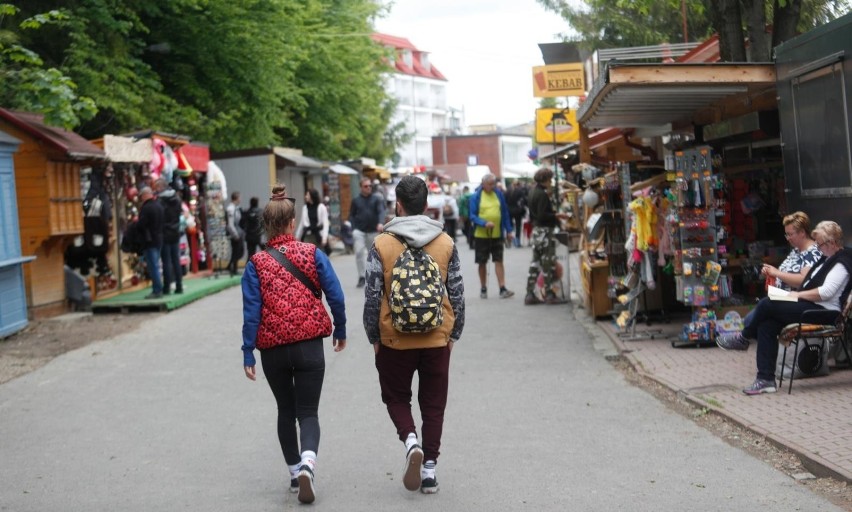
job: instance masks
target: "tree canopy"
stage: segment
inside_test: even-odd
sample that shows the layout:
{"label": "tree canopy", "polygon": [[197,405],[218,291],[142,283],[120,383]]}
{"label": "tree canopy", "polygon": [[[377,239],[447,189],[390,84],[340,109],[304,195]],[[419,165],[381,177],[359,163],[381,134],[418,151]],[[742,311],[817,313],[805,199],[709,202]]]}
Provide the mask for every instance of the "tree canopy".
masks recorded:
{"label": "tree canopy", "polygon": [[[331,160],[368,156],[384,162],[394,153],[394,138],[386,133],[394,106],[382,87],[383,49],[371,40],[371,21],[382,9],[373,0],[171,0],[167,2],[137,2],[130,0],[21,0],[0,6],[0,70],[4,78],[0,91],[2,105],[50,113],[29,94],[34,74],[53,79],[37,89],[39,98],[65,102],[59,124],[89,137],[147,129],[191,135],[194,139],[208,141],[215,150],[281,145],[303,149],[308,155]],[[64,86],[63,97],[54,92]],[[29,57],[25,63],[17,55]]]}
{"label": "tree canopy", "polygon": [[[769,61],[771,48],[796,35],[807,31],[848,12],[850,8],[849,0],[587,0],[579,4],[573,0],[537,0],[547,9],[559,14],[575,32],[566,37],[570,40],[578,41],[589,49],[620,48],[704,40],[714,32],[719,33],[722,61]],[[684,33],[684,13],[686,20],[686,33]],[[747,36],[750,52],[746,52]]]}

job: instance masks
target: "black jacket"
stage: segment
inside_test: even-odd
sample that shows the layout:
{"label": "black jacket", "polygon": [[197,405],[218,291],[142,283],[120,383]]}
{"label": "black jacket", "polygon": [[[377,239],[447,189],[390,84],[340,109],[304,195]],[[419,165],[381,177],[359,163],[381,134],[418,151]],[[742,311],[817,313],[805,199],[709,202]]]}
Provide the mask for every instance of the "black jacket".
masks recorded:
{"label": "black jacket", "polygon": [[163,234],[164,212],[162,205],[155,199],[151,198],[144,203],[141,208],[137,225],[140,232],[145,241],[145,249],[154,247],[161,248],[163,244]]}
{"label": "black jacket", "polygon": [[531,219],[535,227],[554,227],[558,224],[554,208],[545,188],[537,184],[530,192],[528,200],[528,206]]}
{"label": "black jacket", "polygon": [[527,204],[527,197],[529,193],[526,187],[522,186],[517,188],[512,188],[507,197],[507,201],[510,215],[514,218],[520,217],[524,215]]}
{"label": "black jacket", "polygon": [[249,239],[259,241],[262,237],[263,233],[262,218],[262,212],[259,207],[252,207],[242,213],[241,220],[243,220],[245,224],[245,233],[246,239]]}
{"label": "black jacket", "polygon": [[180,219],[182,212],[182,206],[181,201],[176,192],[172,189],[167,189],[159,195],[158,200],[163,208],[163,225],[162,230],[164,243],[177,243],[180,239]]}

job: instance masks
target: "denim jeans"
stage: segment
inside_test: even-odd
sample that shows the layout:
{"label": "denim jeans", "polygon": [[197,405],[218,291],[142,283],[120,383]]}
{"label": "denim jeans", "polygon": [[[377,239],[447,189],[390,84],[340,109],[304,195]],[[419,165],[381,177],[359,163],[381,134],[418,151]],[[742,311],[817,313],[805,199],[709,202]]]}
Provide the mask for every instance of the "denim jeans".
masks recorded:
{"label": "denim jeans", "polygon": [[801,300],[797,302],[779,301],[773,301],[767,298],[762,298],[752,312],[750,320],[742,332],[743,336],[750,339],[757,339],[757,352],[756,356],[757,372],[757,378],[764,380],[774,380],[779,346],[777,337],[786,325],[798,322],[805,310],[824,309],[818,315],[809,318],[809,321],[828,324],[834,322],[840,312],[833,310],[827,310],[812,302]]}
{"label": "denim jeans", "polygon": [[[278,436],[283,455],[288,465],[295,465],[301,461],[301,453],[309,450],[317,453],[320,437],[320,428],[318,418],[318,409],[324,377],[325,366],[322,338],[308,340],[277,346],[260,351],[263,370],[278,405]],[[296,419],[299,423],[299,432],[297,436]]]}
{"label": "denim jeans", "polygon": [[152,282],[152,292],[155,294],[160,294],[163,292],[163,288],[160,271],[161,247],[150,247],[145,249],[143,255],[146,265],[148,273]]}
{"label": "denim jeans", "polygon": [[163,273],[164,277],[163,282],[163,289],[165,293],[169,293],[171,289],[171,284],[175,282],[175,290],[182,293],[182,270],[180,262],[180,242],[168,243],[168,242],[163,245],[161,253],[163,265]]}

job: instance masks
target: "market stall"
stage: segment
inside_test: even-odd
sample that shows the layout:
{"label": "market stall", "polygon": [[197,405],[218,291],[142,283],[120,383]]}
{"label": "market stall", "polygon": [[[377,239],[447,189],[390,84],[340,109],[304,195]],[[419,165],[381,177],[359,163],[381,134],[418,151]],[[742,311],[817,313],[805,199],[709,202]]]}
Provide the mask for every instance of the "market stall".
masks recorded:
{"label": "market stall", "polygon": [[[773,260],[785,248],[779,221],[785,205],[774,199],[783,185],[780,174],[777,122],[772,125],[774,74],[771,64],[736,65],[724,64],[610,65],[577,113],[582,126],[581,153],[585,163],[608,163],[599,176],[589,176],[581,182],[598,200],[595,205],[586,204],[585,238],[581,263],[586,305],[594,316],[613,316],[624,330],[634,333],[637,323],[650,323],[652,313],[665,320],[675,300],[682,311],[694,313],[685,324],[680,342],[693,346],[712,342],[715,335],[714,314],[724,313],[726,305],[738,294],[752,296],[762,290],[762,280],[753,272],[756,264]],[[590,139],[610,134],[606,143],[591,147]],[[626,155],[625,161],[608,160],[611,155]],[[628,148],[627,153],[613,146]]]}

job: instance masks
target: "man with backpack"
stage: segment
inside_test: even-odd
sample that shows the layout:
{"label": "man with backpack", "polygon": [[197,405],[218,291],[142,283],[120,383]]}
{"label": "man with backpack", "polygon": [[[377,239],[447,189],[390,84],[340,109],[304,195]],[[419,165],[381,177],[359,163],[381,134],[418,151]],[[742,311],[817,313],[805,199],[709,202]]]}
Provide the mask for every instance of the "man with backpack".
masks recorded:
{"label": "man with backpack", "polygon": [[160,299],[163,294],[163,286],[160,271],[161,250],[163,245],[163,222],[164,214],[162,205],[155,198],[152,189],[146,186],[139,191],[138,199],[141,204],[136,229],[144,243],[143,257],[146,264],[147,271],[152,283],[152,292],[145,296],[145,299]]}
{"label": "man with backpack", "polygon": [[[428,188],[423,180],[414,176],[405,176],[396,187],[396,217],[384,227],[384,233],[377,236],[367,258],[365,298],[363,321],[368,340],[374,348],[382,399],[395,426],[400,440],[405,444],[405,463],[402,481],[406,489],[432,495],[438,490],[435,468],[440,450],[444,413],[447,401],[450,354],[464,327],[465,310],[463,282],[457,250],[451,238],[443,232],[441,223],[423,215],[427,204]],[[411,409],[412,379],[416,370],[419,380],[418,399],[422,421],[422,443],[418,438]]]}

